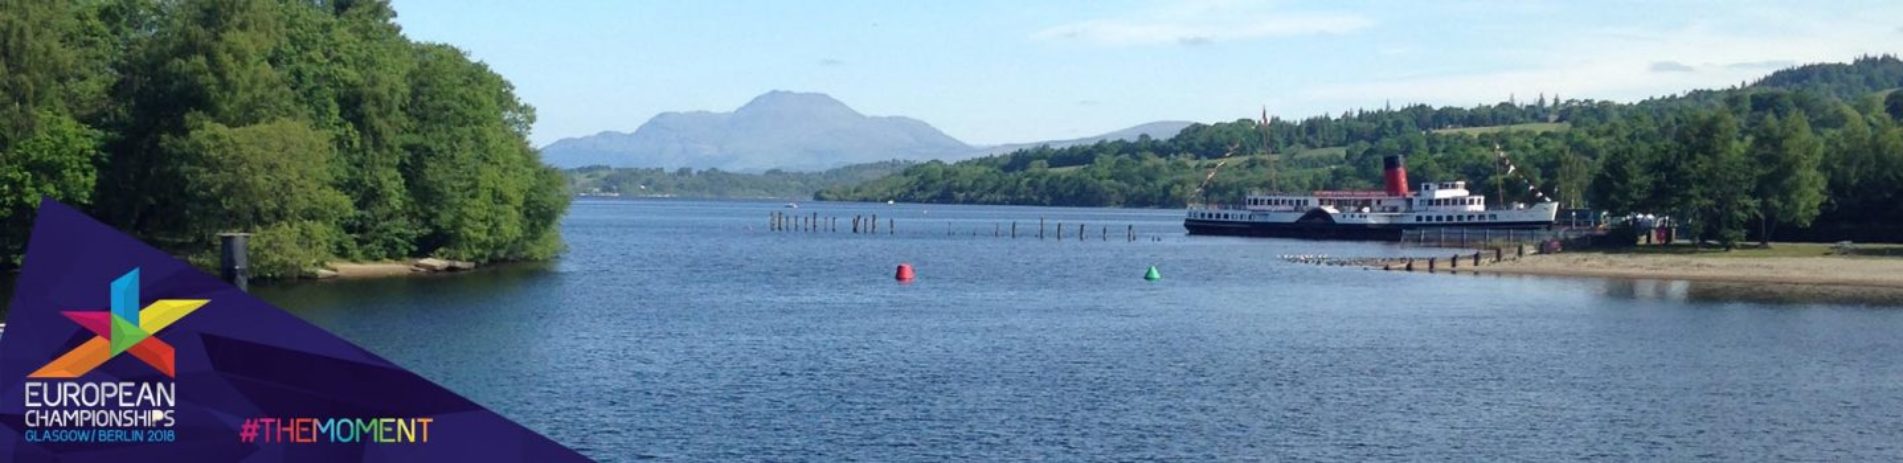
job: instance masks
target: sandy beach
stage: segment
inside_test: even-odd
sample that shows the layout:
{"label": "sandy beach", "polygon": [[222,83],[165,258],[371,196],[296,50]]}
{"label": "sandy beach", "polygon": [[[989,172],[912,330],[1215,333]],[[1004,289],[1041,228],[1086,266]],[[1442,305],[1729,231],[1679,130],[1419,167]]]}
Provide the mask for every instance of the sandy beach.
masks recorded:
{"label": "sandy beach", "polygon": [[412,262],[333,262],[328,265],[329,269],[335,271],[337,278],[378,278],[416,275],[424,273],[414,270]]}
{"label": "sandy beach", "polygon": [[1462,270],[1484,273],[1701,281],[1738,283],[1763,283],[1867,287],[1903,289],[1903,259],[1880,257],[1749,257],[1603,253],[1585,252],[1530,256],[1520,259]]}

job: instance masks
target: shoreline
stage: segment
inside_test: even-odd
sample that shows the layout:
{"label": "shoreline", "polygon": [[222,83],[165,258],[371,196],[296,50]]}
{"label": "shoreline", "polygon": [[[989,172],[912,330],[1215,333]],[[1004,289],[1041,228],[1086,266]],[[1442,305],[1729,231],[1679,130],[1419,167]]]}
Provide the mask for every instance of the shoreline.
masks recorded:
{"label": "shoreline", "polygon": [[472,262],[454,261],[430,258],[396,261],[356,262],[343,261],[326,263],[313,278],[300,278],[304,280],[364,279],[422,276],[428,276],[449,273],[459,273],[475,270],[478,265]]}
{"label": "shoreline", "polygon": [[1903,290],[1903,259],[1866,257],[1748,257],[1659,255],[1581,252],[1526,256],[1520,259],[1460,269],[1469,272],[1499,274],[1630,279],[1672,280],[1743,284],[1767,284]]}

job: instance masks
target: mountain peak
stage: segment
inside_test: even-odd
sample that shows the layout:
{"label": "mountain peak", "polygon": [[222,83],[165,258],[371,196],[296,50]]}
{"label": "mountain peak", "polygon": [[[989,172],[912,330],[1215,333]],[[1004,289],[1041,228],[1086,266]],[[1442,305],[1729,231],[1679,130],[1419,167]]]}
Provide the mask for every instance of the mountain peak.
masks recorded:
{"label": "mountain peak", "polygon": [[821,170],[842,165],[895,159],[920,160],[956,156],[970,152],[971,147],[922,122],[902,117],[868,117],[826,94],[776,90],[758,96],[729,114],[699,111],[660,113],[626,136],[596,136],[562,140],[543,148],[544,160],[561,167],[596,165],[675,168],[688,167],[746,171],[778,168],[789,170]]}
{"label": "mountain peak", "polygon": [[781,90],[773,90],[756,97],[735,111],[736,114],[767,112],[830,113],[845,115],[860,116],[860,114],[843,103],[824,93],[810,92],[800,92]]}

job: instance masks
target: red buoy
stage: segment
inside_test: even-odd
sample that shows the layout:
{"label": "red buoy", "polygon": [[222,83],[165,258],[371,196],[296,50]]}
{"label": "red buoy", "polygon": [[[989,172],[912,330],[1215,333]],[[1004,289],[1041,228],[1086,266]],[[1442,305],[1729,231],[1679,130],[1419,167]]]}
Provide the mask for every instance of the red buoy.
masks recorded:
{"label": "red buoy", "polygon": [[897,267],[895,279],[899,281],[910,281],[914,279],[914,271],[911,265],[907,263],[902,263]]}

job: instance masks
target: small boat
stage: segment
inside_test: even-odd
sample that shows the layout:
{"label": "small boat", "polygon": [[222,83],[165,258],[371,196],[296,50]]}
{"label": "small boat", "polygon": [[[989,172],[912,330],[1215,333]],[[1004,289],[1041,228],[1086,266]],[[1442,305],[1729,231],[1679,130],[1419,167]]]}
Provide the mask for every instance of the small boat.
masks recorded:
{"label": "small boat", "polygon": [[785,208],[796,209],[800,207],[796,204],[798,203],[794,203],[788,202],[790,203],[786,203],[783,207]]}

